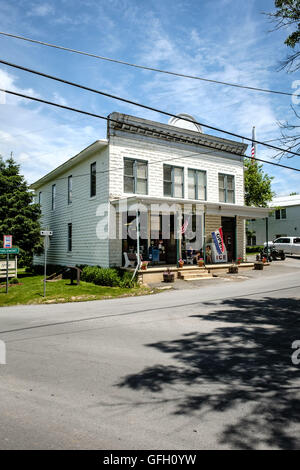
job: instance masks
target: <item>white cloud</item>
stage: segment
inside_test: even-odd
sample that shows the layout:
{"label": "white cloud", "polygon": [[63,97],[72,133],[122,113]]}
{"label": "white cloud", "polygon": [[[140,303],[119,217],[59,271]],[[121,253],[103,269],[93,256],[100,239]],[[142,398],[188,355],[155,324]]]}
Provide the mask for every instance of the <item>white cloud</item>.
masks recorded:
{"label": "white cloud", "polygon": [[54,14],[55,13],[55,9],[52,4],[46,3],[39,3],[41,4],[33,5],[27,13],[27,16],[33,16],[42,17]]}

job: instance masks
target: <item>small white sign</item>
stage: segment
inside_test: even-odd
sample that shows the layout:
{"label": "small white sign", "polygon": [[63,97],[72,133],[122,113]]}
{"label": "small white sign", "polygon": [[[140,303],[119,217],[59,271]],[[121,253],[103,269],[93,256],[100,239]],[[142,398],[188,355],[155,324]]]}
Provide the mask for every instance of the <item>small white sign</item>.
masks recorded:
{"label": "small white sign", "polygon": [[53,235],[53,231],[41,231],[40,234],[42,236],[51,236]]}

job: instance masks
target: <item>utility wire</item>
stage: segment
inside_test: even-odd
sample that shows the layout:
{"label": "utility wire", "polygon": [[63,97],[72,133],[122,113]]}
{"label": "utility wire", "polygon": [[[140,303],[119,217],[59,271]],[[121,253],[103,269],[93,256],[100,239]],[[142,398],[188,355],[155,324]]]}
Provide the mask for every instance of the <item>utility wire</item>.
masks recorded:
{"label": "utility wire", "polygon": [[255,91],[290,96],[300,96],[293,93],[254,87],[233,83],[210,79],[202,77],[191,75],[183,74],[178,72],[174,72],[147,66],[131,63],[124,61],[106,57],[95,54],[82,51],[37,40],[29,38],[0,31],[0,34],[4,36],[18,39],[29,42],[62,50],[74,53],[91,57],[102,60],[107,61],[140,69],[171,75],[184,78],[191,79],[208,82],[216,84],[251,90],[251,91]]}
{"label": "utility wire", "polygon": [[[8,90],[0,88],[0,91],[23,98],[46,104],[60,108],[87,115],[93,117],[105,120],[108,122],[114,122],[119,124],[120,122],[114,119],[104,116],[78,109],[56,103],[31,96]],[[300,169],[292,167],[278,163],[272,162],[254,157],[243,154],[234,153],[234,155],[244,158],[247,158],[264,163],[300,172]],[[174,137],[174,141],[181,143],[188,143],[192,145],[198,145],[209,148],[211,147],[204,143],[198,143],[193,141],[186,138],[178,138]],[[149,128],[134,124],[134,128],[140,129],[148,132]],[[166,133],[161,131],[155,130],[155,133],[164,137],[166,137]]]}
{"label": "utility wire", "polygon": [[[178,118],[178,116],[174,114],[133,101],[92,88],[73,82],[54,76],[41,72],[22,66],[5,61],[0,59],[0,63],[4,64],[8,66],[22,70],[31,73],[53,80],[69,85],[82,89],[114,99],[136,106],[156,112],[167,116],[172,117]],[[229,135],[237,138],[246,140],[250,142],[262,145],[276,150],[281,152],[288,153],[293,155],[300,156],[300,154],[292,151],[288,150],[260,141],[227,131],[215,127],[210,125],[194,121],[194,123],[206,128]],[[180,119],[184,120],[190,123],[191,122],[188,118],[180,117]],[[90,113],[86,113],[94,117],[100,117],[96,115],[91,113]],[[52,104],[54,103],[46,102],[48,104]],[[73,111],[75,109],[69,108]]]}

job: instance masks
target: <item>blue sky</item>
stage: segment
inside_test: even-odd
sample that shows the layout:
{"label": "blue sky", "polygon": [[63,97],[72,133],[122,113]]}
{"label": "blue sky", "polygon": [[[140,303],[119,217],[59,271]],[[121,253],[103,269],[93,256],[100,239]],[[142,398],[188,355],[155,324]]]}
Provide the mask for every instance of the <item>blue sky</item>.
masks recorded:
{"label": "blue sky", "polygon": [[[0,30],[105,56],[164,69],[226,81],[293,92],[292,84],[300,75],[277,71],[279,61],[289,52],[283,43],[288,31],[270,32],[272,25],[262,12],[273,11],[274,0],[146,0],[84,0],[77,2],[69,0],[43,1],[13,0],[9,2],[0,0]],[[260,93],[175,77],[131,68],[0,36],[0,58],[33,68],[159,108],[175,114],[183,112],[191,114],[199,121],[250,137],[252,126],[256,126],[258,140],[270,140],[280,136],[277,122],[293,118],[291,97]],[[106,136],[106,122],[9,96],[0,99],[0,153],[6,158],[12,151],[28,181],[32,182],[96,140]],[[0,86],[104,115],[117,111],[164,122],[168,120],[165,116],[79,90],[0,65]],[[273,187],[278,196],[299,190],[300,174],[265,165],[265,170],[275,177]],[[257,156],[269,160],[275,152],[259,146]],[[300,168],[300,159],[282,159],[285,164]],[[215,132],[204,129],[208,134]]]}

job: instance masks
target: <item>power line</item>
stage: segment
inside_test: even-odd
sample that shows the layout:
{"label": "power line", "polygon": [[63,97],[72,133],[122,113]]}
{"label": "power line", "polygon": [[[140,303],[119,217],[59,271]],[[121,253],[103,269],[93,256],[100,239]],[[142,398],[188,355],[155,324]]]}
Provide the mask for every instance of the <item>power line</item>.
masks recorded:
{"label": "power line", "polygon": [[37,40],[29,38],[0,31],[0,34],[4,36],[14,38],[33,43],[78,54],[91,57],[102,60],[111,62],[136,68],[170,75],[184,78],[197,80],[222,85],[245,89],[253,91],[263,92],[289,96],[300,96],[293,93],[261,88],[243,85],[211,79],[206,78],[197,76],[184,74],[142,65],[131,63],[124,61],[116,59],[106,57],[95,54],[82,51]]}
{"label": "power line", "polygon": [[[23,98],[46,104],[60,108],[87,115],[93,117],[105,120],[108,122],[114,122],[119,124],[119,121],[111,118],[71,107],[31,96],[8,90],[0,88],[0,91]],[[243,158],[247,158],[264,163],[300,172],[300,169],[299,169],[278,163],[272,162],[266,160],[255,158],[242,154],[235,153],[235,155]],[[203,147],[210,147],[204,143],[198,143],[188,139],[179,137],[179,138],[174,137],[174,141],[181,143],[188,143],[192,145],[199,145]],[[146,127],[140,126],[141,125],[134,124],[135,128],[144,130],[145,131],[150,130]],[[164,137],[166,137],[166,133],[161,131],[155,130],[155,133]]]}
{"label": "power line", "polygon": [[[178,116],[174,114],[155,108],[130,100],[95,89],[73,82],[54,76],[25,67],[2,60],[0,62],[8,66],[22,70],[31,73],[53,80],[69,85],[82,89],[114,99],[139,107],[153,111],[167,116],[172,117],[178,118]],[[234,133],[206,124],[202,123],[198,121],[193,121],[197,124],[203,127],[222,133],[257,144],[263,145],[281,152],[288,153],[293,155],[300,156],[300,154],[292,151],[288,150],[260,141],[250,138]],[[181,119],[186,121],[190,123],[191,121],[187,118],[181,117]],[[100,117],[91,113],[87,113],[94,117]],[[51,104],[51,102],[46,102],[47,104]],[[66,109],[69,109],[67,106]],[[70,108],[71,110],[75,109]]]}

